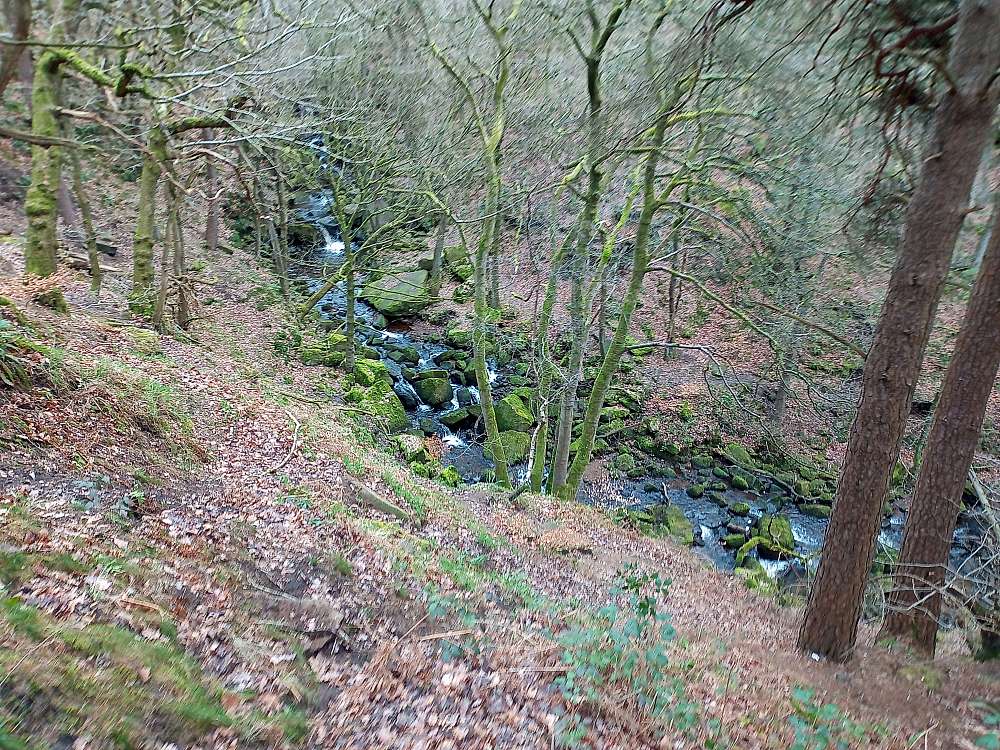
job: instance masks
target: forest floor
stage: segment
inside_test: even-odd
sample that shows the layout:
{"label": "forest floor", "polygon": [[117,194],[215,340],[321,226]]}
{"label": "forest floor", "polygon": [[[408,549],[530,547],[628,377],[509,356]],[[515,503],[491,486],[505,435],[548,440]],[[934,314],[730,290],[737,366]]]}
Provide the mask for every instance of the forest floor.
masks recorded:
{"label": "forest floor", "polygon": [[[71,306],[68,317],[31,304],[31,291],[12,279],[0,280],[0,293],[15,301],[43,346],[32,358],[39,386],[26,392],[0,391],[0,646],[0,749],[107,747],[542,748],[569,745],[599,748],[785,748],[789,747],[970,748],[985,734],[980,704],[1000,695],[997,669],[971,663],[958,632],[948,634],[933,665],[873,644],[874,631],[863,627],[861,646],[849,665],[819,663],[794,649],[799,610],[781,606],[672,541],[646,538],[597,509],[524,494],[514,502],[495,487],[480,485],[453,490],[414,475],[395,458],[384,437],[337,399],[339,374],[285,360],[272,346],[287,314],[253,259],[238,255],[214,260],[203,307],[189,341],[164,337],[122,319],[124,282],[112,276],[98,302],[80,273],[59,277]],[[362,500],[361,485],[403,508],[405,518],[383,514]],[[3,248],[9,271],[17,271],[16,240]]]}

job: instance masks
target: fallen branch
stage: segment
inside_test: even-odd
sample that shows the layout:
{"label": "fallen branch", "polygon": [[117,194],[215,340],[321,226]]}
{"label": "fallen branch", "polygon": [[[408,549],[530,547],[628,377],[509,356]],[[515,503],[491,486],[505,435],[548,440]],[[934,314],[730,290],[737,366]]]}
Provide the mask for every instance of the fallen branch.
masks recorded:
{"label": "fallen branch", "polygon": [[462,629],[460,630],[454,630],[431,634],[422,637],[418,639],[418,642],[424,642],[434,640],[454,638],[471,634],[475,631],[472,629]]}
{"label": "fallen branch", "polygon": [[376,493],[353,478],[347,475],[346,481],[357,493],[359,498],[364,502],[379,511],[396,517],[407,522],[414,522],[415,520],[412,514]]}
{"label": "fallen branch", "polygon": [[272,474],[283,468],[291,458],[295,452],[298,446],[298,437],[301,425],[298,419],[292,414],[286,411],[286,413],[295,424],[293,435],[292,445],[288,453],[283,460],[269,470],[268,473]]}

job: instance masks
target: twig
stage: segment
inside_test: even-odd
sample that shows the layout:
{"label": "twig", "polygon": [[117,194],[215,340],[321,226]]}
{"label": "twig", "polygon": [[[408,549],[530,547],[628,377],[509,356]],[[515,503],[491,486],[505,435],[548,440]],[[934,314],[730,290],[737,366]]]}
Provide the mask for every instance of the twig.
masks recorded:
{"label": "twig", "polygon": [[424,642],[433,640],[446,639],[472,634],[475,630],[471,629],[463,629],[461,630],[455,630],[426,635],[418,639],[418,642]]}
{"label": "twig", "polygon": [[290,412],[286,410],[286,414],[295,422],[295,427],[293,435],[292,445],[288,453],[282,461],[272,468],[267,472],[272,474],[278,471],[286,465],[298,447],[298,437],[301,425],[298,419]]}

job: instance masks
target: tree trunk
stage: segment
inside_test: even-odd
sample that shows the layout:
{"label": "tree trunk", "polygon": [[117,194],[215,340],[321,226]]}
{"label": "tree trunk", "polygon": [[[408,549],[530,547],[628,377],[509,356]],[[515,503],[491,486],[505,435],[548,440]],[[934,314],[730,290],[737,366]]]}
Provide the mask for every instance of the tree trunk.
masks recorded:
{"label": "tree trunk", "polygon": [[[26,234],[25,258],[26,272],[31,275],[46,276],[55,272],[57,264],[57,224],[58,220],[57,197],[61,172],[61,149],[34,145],[32,149],[32,164],[31,183],[26,193],[25,207],[28,223]],[[55,114],[59,96],[59,57],[50,53],[43,53],[36,64],[32,92],[32,135],[44,137],[60,137],[62,132]]]}
{"label": "tree trunk", "polygon": [[[30,32],[32,17],[32,11],[31,0],[4,0],[4,10],[8,28],[12,40],[26,40]],[[0,60],[0,100],[12,79],[18,74],[19,66],[25,46],[17,44],[9,44],[3,46],[2,60]]]}
{"label": "tree trunk", "polygon": [[85,243],[87,250],[92,280],[91,287],[93,292],[99,292],[102,280],[102,273],[95,229],[94,228],[90,203],[86,193],[82,172],[81,161],[77,150],[71,150],[69,154],[72,168],[73,190],[80,208]]}
{"label": "tree trunk", "polygon": [[356,358],[355,334],[356,324],[355,297],[355,287],[354,252],[345,245],[345,259],[342,269],[345,279],[345,332],[347,339],[346,345],[345,368],[348,372],[353,372]]}
{"label": "tree trunk", "polygon": [[447,215],[443,211],[439,218],[432,262],[430,271],[429,288],[429,292],[432,299],[437,299],[440,293],[440,289],[442,282],[443,259],[445,240],[447,229]]}
{"label": "tree trunk", "polygon": [[139,184],[139,194],[136,225],[133,242],[133,285],[132,296],[137,303],[148,298],[153,287],[154,278],[153,255],[156,237],[155,221],[156,197],[163,165],[167,158],[166,136],[160,125],[154,125],[150,130],[147,142],[148,153],[144,157]]}
{"label": "tree trunk", "polygon": [[[206,187],[209,198],[206,212],[205,247],[210,254],[214,254],[217,250],[219,239],[219,210],[217,193],[219,189],[218,171],[212,158],[208,157],[206,161]],[[203,132],[203,138],[207,141],[214,140],[214,129],[206,128]]]}
{"label": "tree trunk", "polygon": [[639,217],[629,283],[619,312],[615,330],[592,389],[584,415],[582,432],[573,462],[568,471],[566,483],[557,494],[563,499],[574,499],[592,455],[600,414],[613,375],[617,371],[624,348],[630,322],[638,302],[650,258],[649,243],[653,219],[662,204],[656,193],[656,172],[667,127],[666,108],[661,108],[650,142],[643,173],[643,207]]}
{"label": "tree trunk", "polygon": [[963,0],[948,66],[952,79],[961,88],[949,91],[937,109],[922,168],[921,181],[909,205],[901,245],[878,326],[865,364],[861,398],[851,433],[821,560],[797,642],[801,650],[838,660],[847,660],[854,648],[863,599],[891,471],[897,459],[911,401],[939,299],[982,150],[988,135],[1000,87],[988,85],[1000,61],[1000,0]]}
{"label": "tree trunk", "polygon": [[[996,317],[1000,307],[1000,234],[991,241],[980,269],[942,387],[905,526],[900,556],[889,601],[889,611],[882,633],[909,639],[920,652],[933,656],[949,553],[960,507],[964,485],[978,442],[988,401],[1000,366],[1000,327]],[[1000,198],[998,194],[993,216],[1000,215]]]}

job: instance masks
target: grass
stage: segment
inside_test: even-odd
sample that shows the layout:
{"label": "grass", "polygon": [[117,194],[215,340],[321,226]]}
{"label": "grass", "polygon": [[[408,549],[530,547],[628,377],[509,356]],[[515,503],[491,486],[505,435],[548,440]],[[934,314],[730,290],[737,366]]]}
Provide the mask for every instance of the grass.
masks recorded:
{"label": "grass", "polygon": [[193,433],[193,423],[181,397],[173,387],[119,362],[106,358],[100,358],[92,366],[82,369],[81,376],[84,381],[103,388],[104,394],[91,400],[92,408],[112,417],[121,432],[129,432],[132,425],[162,437],[168,437],[178,434],[187,438]]}

